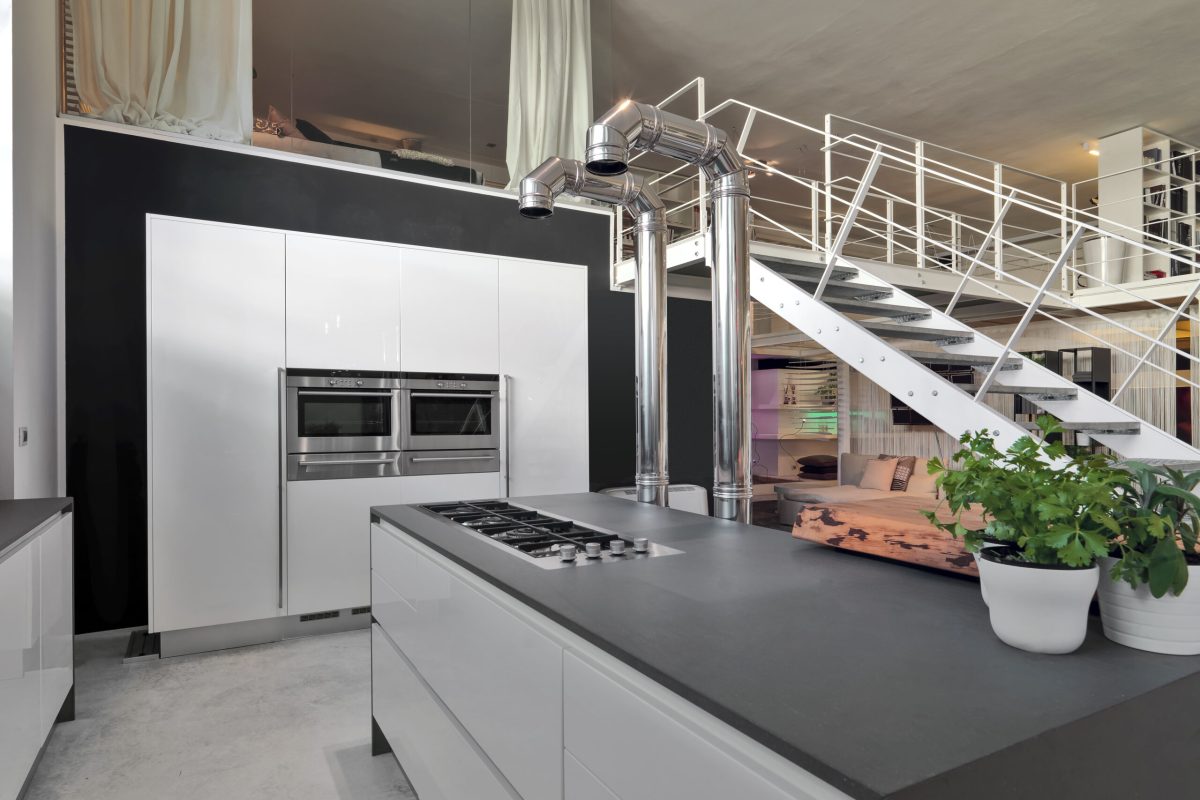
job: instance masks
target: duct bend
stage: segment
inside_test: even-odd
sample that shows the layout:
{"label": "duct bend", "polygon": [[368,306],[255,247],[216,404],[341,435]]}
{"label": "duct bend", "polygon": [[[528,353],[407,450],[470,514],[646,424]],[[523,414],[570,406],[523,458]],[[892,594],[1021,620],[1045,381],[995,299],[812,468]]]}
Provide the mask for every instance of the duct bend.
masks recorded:
{"label": "duct bend", "polygon": [[635,344],[636,356],[636,481],[638,501],[665,506],[668,500],[666,350],[666,227],[664,205],[657,195],[640,177],[629,174],[606,176],[590,175],[580,161],[551,157],[520,181],[520,214],[530,218],[546,218],[552,214],[555,198],[564,193],[624,207],[636,216]]}
{"label": "duct bend", "polygon": [[751,324],[749,308],[749,184],[744,162],[724,131],[708,124],[663,111],[655,107],[626,99],[601,116],[587,131],[586,168],[597,175],[614,175],[626,172],[631,150],[647,150],[699,166],[711,181],[712,225],[709,237],[712,275],[714,516],[751,522],[751,453],[749,391]]}

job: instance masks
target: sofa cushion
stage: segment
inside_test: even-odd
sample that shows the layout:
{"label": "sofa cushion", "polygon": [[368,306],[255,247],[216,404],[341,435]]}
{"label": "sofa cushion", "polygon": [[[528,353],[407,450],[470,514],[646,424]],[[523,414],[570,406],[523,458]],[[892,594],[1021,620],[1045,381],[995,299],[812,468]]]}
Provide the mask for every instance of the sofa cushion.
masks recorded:
{"label": "sofa cushion", "polygon": [[814,454],[797,459],[801,473],[807,475],[829,475],[837,472],[838,466],[838,457],[827,454]]}
{"label": "sofa cushion", "polygon": [[869,501],[883,499],[888,499],[890,491],[867,489],[863,489],[857,486],[836,485],[830,486],[792,485],[794,486],[775,486],[775,493],[781,499],[795,502],[823,504],[830,503]]}
{"label": "sofa cushion", "polygon": [[908,483],[906,492],[912,494],[920,494],[937,497],[936,476],[928,474],[928,459],[918,459],[915,464],[913,473]]}
{"label": "sofa cushion", "polygon": [[866,464],[862,477],[859,483],[859,488],[890,491],[899,459],[887,458],[889,459],[873,459]]}
{"label": "sofa cushion", "polygon": [[916,456],[903,456],[898,458],[896,467],[889,490],[896,492],[902,492],[906,490],[910,479],[913,474],[916,460]]}

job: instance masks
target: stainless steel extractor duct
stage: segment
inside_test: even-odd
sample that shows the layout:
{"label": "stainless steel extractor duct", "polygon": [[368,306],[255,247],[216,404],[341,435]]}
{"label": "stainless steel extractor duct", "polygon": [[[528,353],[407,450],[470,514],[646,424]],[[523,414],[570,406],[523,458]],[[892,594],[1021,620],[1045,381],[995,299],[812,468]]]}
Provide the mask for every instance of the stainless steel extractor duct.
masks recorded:
{"label": "stainless steel extractor duct", "polygon": [[749,393],[751,327],[749,285],[749,179],[742,159],[724,131],[713,126],[663,111],[656,107],[626,100],[602,115],[587,131],[586,169],[597,175],[617,175],[626,171],[631,150],[647,150],[698,165],[713,184],[710,194],[712,204],[711,257],[712,277],[712,335],[714,407],[714,515],[749,523],[752,492]]}
{"label": "stainless steel extractor duct", "polygon": [[563,193],[624,207],[636,216],[635,334],[637,431],[636,444],[636,482],[639,501],[664,506],[668,504],[666,342],[666,227],[663,203],[652,189],[639,177],[627,174],[613,177],[590,175],[580,161],[552,157],[528,174],[520,183],[520,213],[529,218],[545,218],[553,213],[554,198]]}

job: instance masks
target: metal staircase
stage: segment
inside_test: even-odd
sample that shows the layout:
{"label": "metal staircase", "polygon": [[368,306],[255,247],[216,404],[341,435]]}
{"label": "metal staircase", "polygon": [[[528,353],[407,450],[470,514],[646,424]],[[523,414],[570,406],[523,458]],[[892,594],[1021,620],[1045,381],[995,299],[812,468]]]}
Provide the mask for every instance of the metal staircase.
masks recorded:
{"label": "metal staircase", "polygon": [[[1029,432],[1027,427],[979,400],[988,394],[1019,394],[1062,421],[1064,429],[1087,434],[1123,457],[1185,462],[1200,462],[1200,451],[1041,366],[909,294],[860,269],[838,267],[827,284],[821,300],[814,297],[813,267],[783,266],[754,258],[751,267],[751,296],[829,352],[913,408],[943,430],[956,435],[968,430],[989,429],[1003,448]],[[980,380],[974,385],[955,384],[926,367],[937,363],[976,368]],[[902,341],[933,344],[927,351],[902,346]]]}
{"label": "metal staircase", "polygon": [[[751,297],[803,335],[769,332],[755,341],[783,343],[807,337],[951,435],[988,428],[1003,447],[1029,432],[1029,426],[987,403],[997,395],[1020,396],[1061,421],[1064,430],[1085,434],[1123,457],[1156,462],[1200,463],[1200,450],[1132,413],[1150,398],[1174,404],[1176,386],[1191,387],[1193,423],[1200,421],[1200,348],[1179,348],[1174,332],[1181,321],[1200,331],[1200,247],[1178,245],[1144,230],[1123,227],[1067,200],[1074,193],[1067,183],[830,114],[816,127],[731,98],[706,109],[703,79],[697,78],[662,102],[681,103],[695,91],[698,118],[738,133],[737,149],[748,167],[769,178],[751,184]],[[683,164],[646,181],[663,193],[674,241],[667,246],[667,266],[675,291],[705,297],[708,182]],[[1107,401],[1020,354],[1022,339],[1035,320],[1062,341],[1108,348],[1113,355],[1113,398]],[[1169,264],[1171,279],[1115,284],[1104,278],[1113,262]],[[614,224],[613,287],[627,286],[633,278],[625,222],[618,214]],[[770,156],[786,149],[814,154],[796,175],[783,171]],[[929,368],[950,366],[975,370],[972,384],[956,384]],[[1017,321],[1006,341],[994,341],[971,324],[999,324]],[[1133,309],[1151,313],[1142,329],[1113,312]],[[755,152],[754,132],[762,129],[764,153]],[[1140,192],[1127,202],[1142,203]]]}

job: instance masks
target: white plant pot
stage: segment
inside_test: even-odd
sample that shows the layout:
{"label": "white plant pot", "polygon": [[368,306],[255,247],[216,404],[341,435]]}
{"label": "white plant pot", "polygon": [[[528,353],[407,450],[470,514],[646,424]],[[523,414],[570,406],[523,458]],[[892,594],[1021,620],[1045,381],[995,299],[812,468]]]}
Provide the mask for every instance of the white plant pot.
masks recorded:
{"label": "white plant pot", "polygon": [[1011,646],[1034,653],[1065,654],[1077,650],[1086,637],[1089,605],[1099,583],[1100,571],[1095,565],[1088,569],[1062,569],[1004,564],[990,559],[985,555],[979,559],[981,586],[987,597],[992,628],[1000,639]]}
{"label": "white plant pot", "polygon": [[[991,542],[983,542],[980,548],[980,552],[987,549],[995,547],[1003,547],[1004,545]],[[985,604],[988,605],[988,596],[987,591],[981,580],[981,596]],[[972,554],[974,558],[977,568],[980,560],[980,553],[977,552]]]}
{"label": "white plant pot", "polygon": [[1112,641],[1134,648],[1157,653],[1180,655],[1200,655],[1200,566],[1189,566],[1188,587],[1180,597],[1169,593],[1160,598],[1154,598],[1144,583],[1135,590],[1125,581],[1114,581],[1108,577],[1117,559],[1107,557],[1104,564],[1104,575],[1100,583],[1099,595],[1104,633]]}

